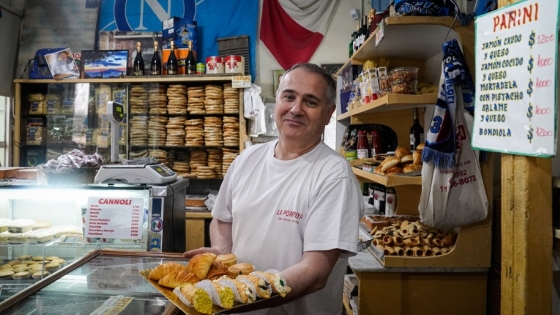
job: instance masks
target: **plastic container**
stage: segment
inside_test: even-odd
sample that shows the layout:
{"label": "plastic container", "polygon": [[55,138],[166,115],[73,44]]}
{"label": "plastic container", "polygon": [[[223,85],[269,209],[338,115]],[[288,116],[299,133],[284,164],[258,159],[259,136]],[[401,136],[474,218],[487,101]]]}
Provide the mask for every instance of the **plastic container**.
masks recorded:
{"label": "plastic container", "polygon": [[389,77],[390,75],[392,81],[397,81],[397,82],[418,80],[418,68],[414,67],[398,67],[400,68],[395,68],[389,71]]}
{"label": "plastic container", "polygon": [[413,80],[411,81],[393,81],[391,84],[391,92],[393,93],[408,94],[416,94],[417,86],[417,80]]}

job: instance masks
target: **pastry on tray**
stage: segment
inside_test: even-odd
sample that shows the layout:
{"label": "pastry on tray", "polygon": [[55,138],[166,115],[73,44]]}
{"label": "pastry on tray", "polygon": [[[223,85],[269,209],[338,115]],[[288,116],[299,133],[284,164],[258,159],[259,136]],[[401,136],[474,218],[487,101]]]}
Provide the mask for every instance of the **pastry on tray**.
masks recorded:
{"label": "pastry on tray", "polygon": [[174,262],[168,262],[158,266],[152,270],[150,272],[148,277],[152,280],[157,281],[158,281],[164,277],[172,272],[176,271],[187,270],[187,267],[181,264]]}
{"label": "pastry on tray", "polygon": [[174,294],[187,306],[193,308],[197,311],[203,314],[213,314],[213,307],[212,300],[208,293],[205,290],[198,288],[191,284],[186,284],[173,290]]}
{"label": "pastry on tray", "polygon": [[193,273],[200,279],[205,279],[212,264],[217,256],[212,253],[203,253],[205,254],[200,254],[193,257],[189,260],[187,267],[188,271]]}

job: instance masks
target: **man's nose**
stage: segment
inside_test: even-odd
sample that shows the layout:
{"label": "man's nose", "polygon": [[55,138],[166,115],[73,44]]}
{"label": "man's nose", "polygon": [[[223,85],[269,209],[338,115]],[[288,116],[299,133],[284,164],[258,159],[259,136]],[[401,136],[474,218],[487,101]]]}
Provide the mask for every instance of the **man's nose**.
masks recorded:
{"label": "man's nose", "polygon": [[302,111],[302,101],[297,100],[297,101],[294,102],[292,107],[290,111],[290,112],[295,115],[299,115]]}

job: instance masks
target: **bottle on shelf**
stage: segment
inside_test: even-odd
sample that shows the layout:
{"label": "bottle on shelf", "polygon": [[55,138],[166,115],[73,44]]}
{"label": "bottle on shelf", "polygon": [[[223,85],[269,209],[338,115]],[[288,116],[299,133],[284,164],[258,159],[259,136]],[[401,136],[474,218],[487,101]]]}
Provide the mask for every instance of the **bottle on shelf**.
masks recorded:
{"label": "bottle on shelf", "polygon": [[371,133],[371,157],[373,157],[377,155],[385,153],[385,152],[382,139],[381,134],[378,130],[372,130]]}
{"label": "bottle on shelf", "polygon": [[391,216],[395,214],[397,198],[396,200],[396,192],[394,188],[392,187],[388,187],[386,188],[385,201],[385,211],[386,215]]}
{"label": "bottle on shelf", "polygon": [[367,136],[365,131],[360,131],[358,132],[357,151],[357,158],[360,159],[368,158],[369,156],[370,149],[369,148]]}
{"label": "bottle on shelf", "polygon": [[133,74],[136,76],[140,76],[144,75],[144,61],[142,56],[141,47],[141,43],[137,41],[136,48],[137,52],[135,58],[133,68]]}
{"label": "bottle on shelf", "polygon": [[351,57],[353,55],[354,51],[354,44],[356,37],[356,32],[353,32],[351,35],[351,40],[349,44],[349,57]]}
{"label": "bottle on shelf", "polygon": [[413,111],[413,124],[410,129],[410,144],[411,150],[415,150],[420,143],[424,143],[425,141],[424,134],[424,130],[422,126],[420,125],[418,115],[418,108],[414,108]]}
{"label": "bottle on shelf", "polygon": [[360,39],[360,23],[358,23],[357,26],[355,33],[355,38],[353,42],[353,52],[356,52],[358,49],[360,45],[359,41]]}
{"label": "bottle on shelf", "polygon": [[196,74],[196,60],[193,49],[193,44],[192,40],[188,40],[188,46],[189,50],[186,61],[186,74]]}
{"label": "bottle on shelf", "polygon": [[158,48],[158,42],[154,40],[154,51],[150,66],[150,71],[151,75],[161,75],[161,61],[160,52]]}
{"label": "bottle on shelf", "polygon": [[375,23],[374,25],[375,13],[376,15],[376,10],[372,8],[370,11],[369,18],[368,36],[369,36],[375,31],[376,25]]}
{"label": "bottle on shelf", "polygon": [[170,41],[170,55],[167,64],[167,74],[170,75],[177,75],[178,73],[178,61],[175,52],[175,48],[174,41]]}
{"label": "bottle on shelf", "polygon": [[385,186],[381,184],[377,184],[376,189],[374,192],[374,198],[376,202],[377,200],[377,207],[379,214],[384,215],[386,214],[386,198],[385,200],[386,194],[386,188]]}

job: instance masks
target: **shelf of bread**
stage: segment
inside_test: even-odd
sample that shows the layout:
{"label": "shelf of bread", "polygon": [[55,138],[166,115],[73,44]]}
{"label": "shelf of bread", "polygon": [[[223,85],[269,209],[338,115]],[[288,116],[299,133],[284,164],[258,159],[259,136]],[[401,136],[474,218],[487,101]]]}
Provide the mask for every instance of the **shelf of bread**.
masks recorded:
{"label": "shelf of bread", "polygon": [[423,107],[429,105],[435,105],[437,100],[437,93],[423,94],[410,94],[388,93],[388,94],[364,105],[353,108],[347,112],[337,116],[338,121],[344,120],[357,115],[391,111],[399,110],[417,107]]}
{"label": "shelf of bread", "polygon": [[215,75],[190,75],[168,76],[155,76],[133,77],[128,77],[112,79],[80,79],[66,80],[44,79],[15,79],[13,83],[22,83],[29,84],[27,83],[48,84],[64,84],[87,83],[96,84],[103,83],[112,84],[145,83],[166,83],[187,82],[199,83],[200,82],[209,83],[207,82],[229,81],[233,80],[232,74],[217,74]]}
{"label": "shelf of bread", "polygon": [[360,169],[353,165],[352,170],[355,175],[367,181],[374,182],[381,184],[388,187],[391,187],[407,185],[421,185],[422,181],[421,176],[392,175],[380,175],[372,173],[367,172]]}
{"label": "shelf of bread", "polygon": [[[380,29],[379,27],[350,58],[363,62],[375,56],[376,58],[405,59],[416,59],[425,60],[434,56],[441,52],[441,46],[444,41],[448,40],[455,39],[461,42],[461,35],[468,31],[472,33],[473,23],[466,27],[462,26],[451,17],[428,17],[402,16],[400,17],[388,17],[384,19],[383,39],[379,40],[376,38],[376,34]],[[449,30],[453,24],[453,30]]]}

